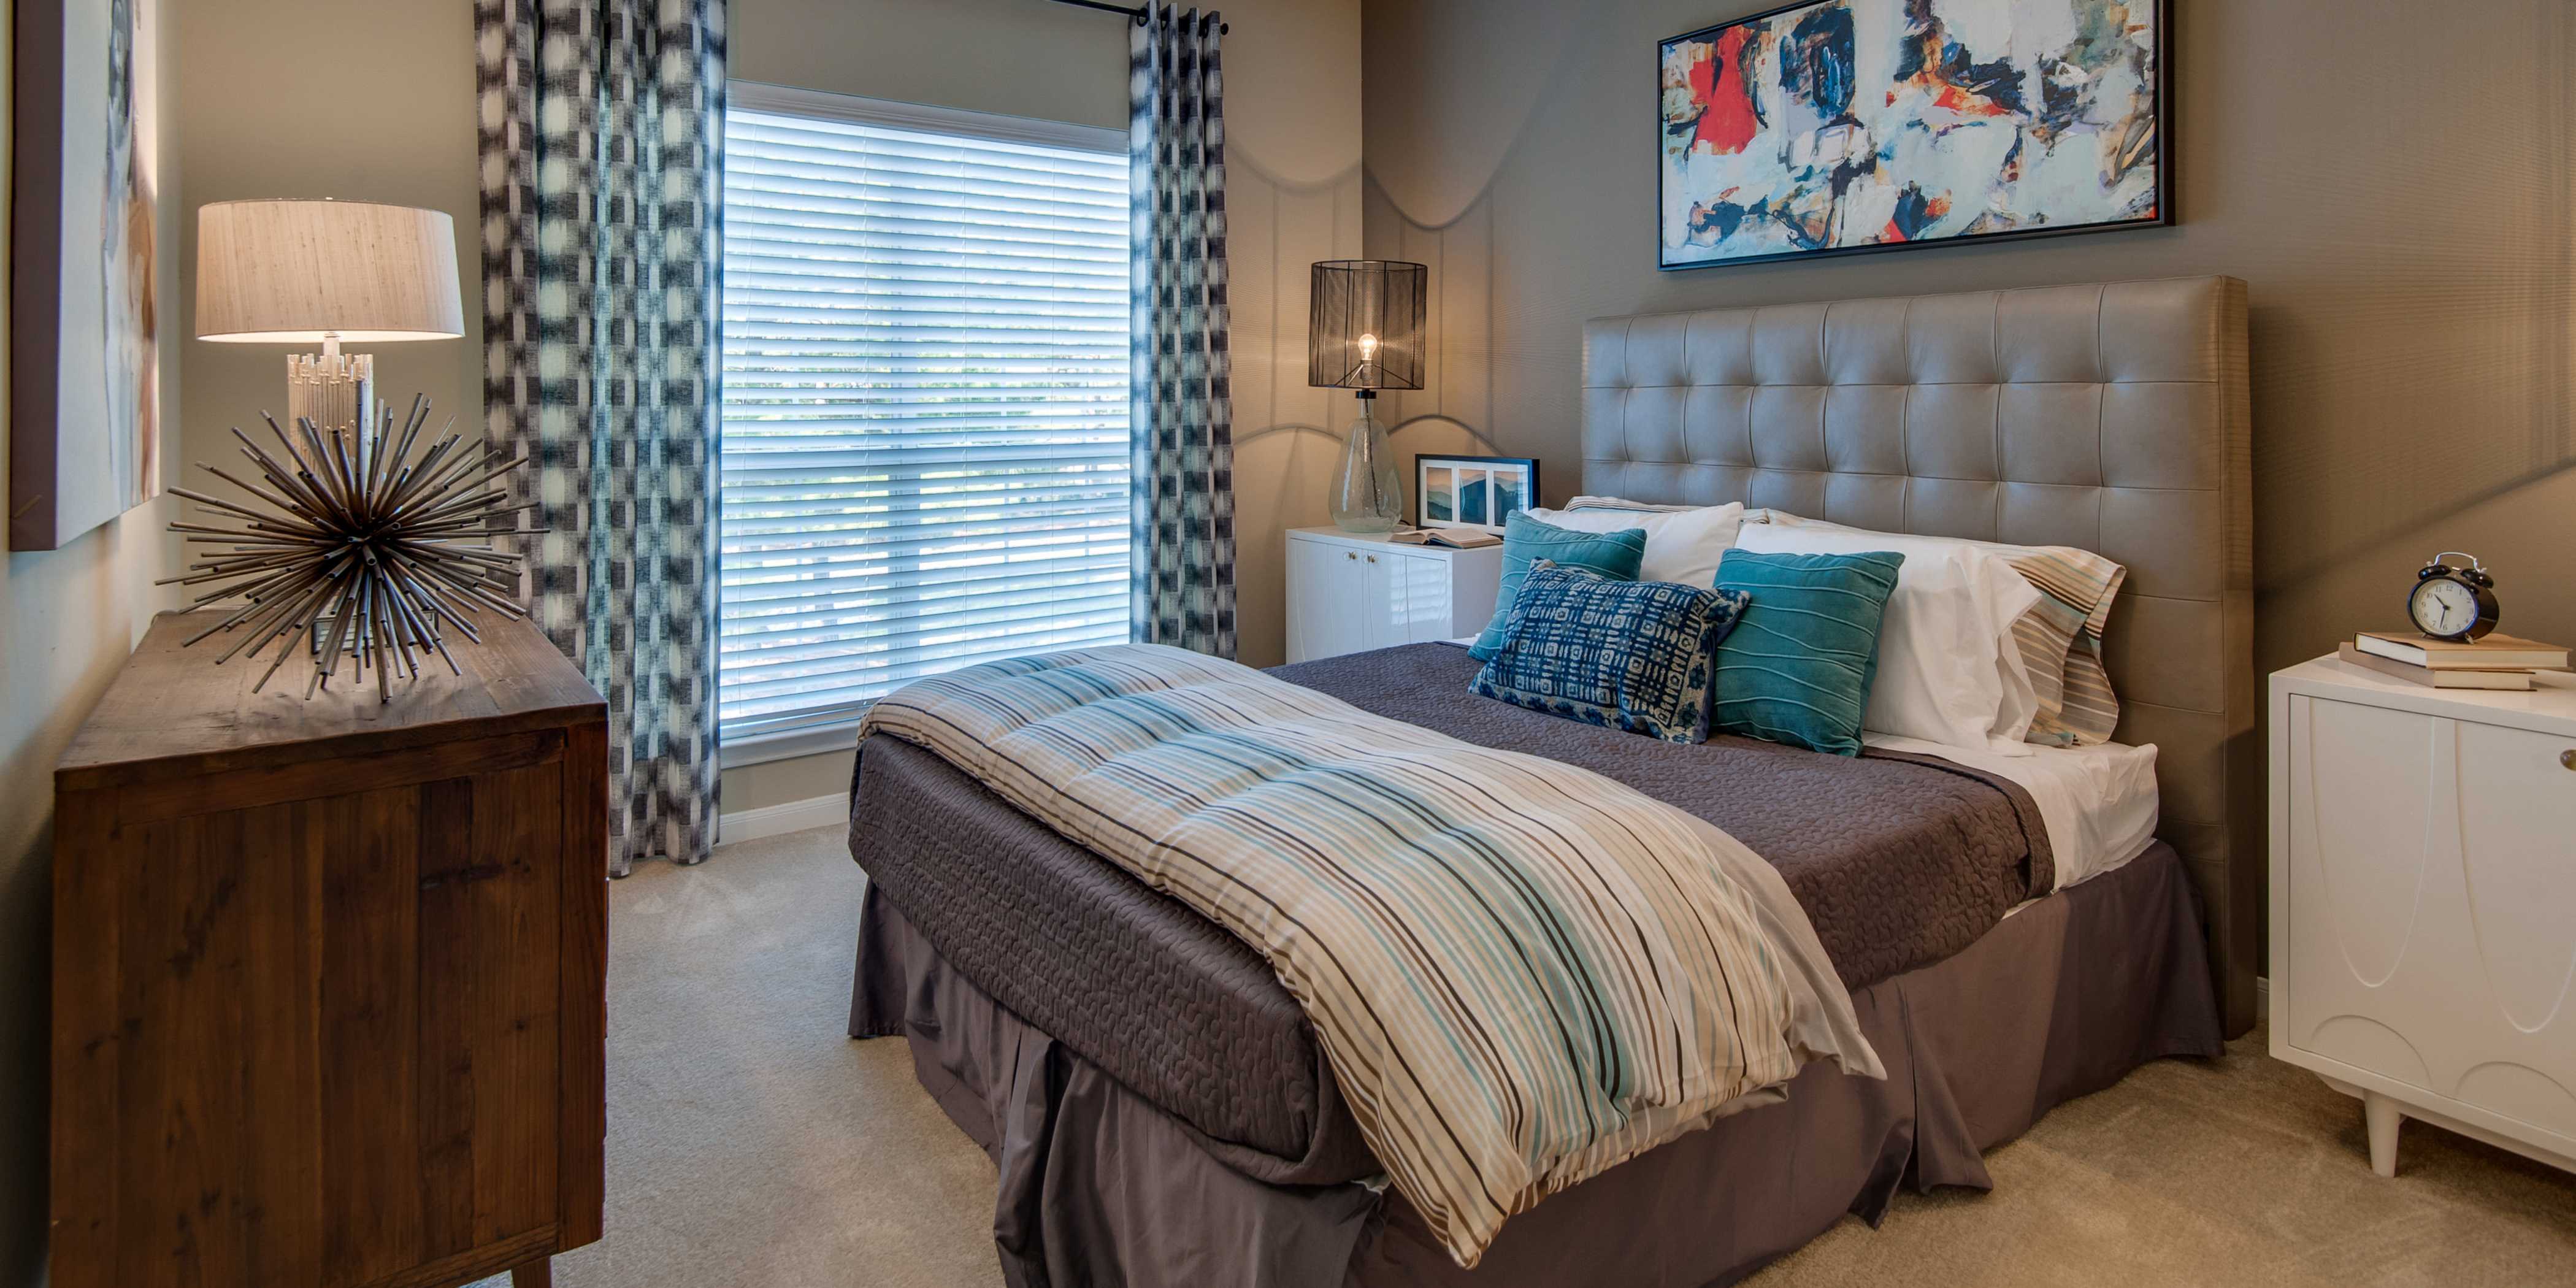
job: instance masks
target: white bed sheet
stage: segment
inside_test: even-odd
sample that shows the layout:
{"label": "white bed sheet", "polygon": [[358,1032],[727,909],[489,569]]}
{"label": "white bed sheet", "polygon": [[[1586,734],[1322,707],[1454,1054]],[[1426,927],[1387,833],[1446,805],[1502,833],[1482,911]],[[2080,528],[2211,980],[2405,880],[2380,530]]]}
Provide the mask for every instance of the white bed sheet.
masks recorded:
{"label": "white bed sheet", "polygon": [[1866,746],[1939,757],[2014,782],[2028,791],[2041,813],[2053,853],[2057,890],[2118,868],[2144,852],[2153,841],[2161,804],[2155,776],[2156,747],[2107,743],[2084,747],[2038,748],[2033,755],[2015,757],[1924,741],[1871,733],[1863,735]]}

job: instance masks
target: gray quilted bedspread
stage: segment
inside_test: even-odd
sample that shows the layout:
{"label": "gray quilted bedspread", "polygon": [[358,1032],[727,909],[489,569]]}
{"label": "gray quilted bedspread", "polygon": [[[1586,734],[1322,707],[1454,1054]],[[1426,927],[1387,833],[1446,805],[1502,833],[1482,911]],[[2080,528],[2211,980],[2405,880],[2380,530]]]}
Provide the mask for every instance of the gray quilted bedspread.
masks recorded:
{"label": "gray quilted bedspread", "polygon": [[[1323,1184],[1374,1173],[1302,1013],[1256,952],[1195,913],[1030,819],[927,751],[882,737],[864,744],[853,786],[850,850],[876,886],[955,968],[1012,1010],[1241,1159],[1263,1180]],[[1476,663],[1457,647],[1428,643],[1279,668],[1274,673],[1372,711],[1482,745],[1548,756],[1625,783],[1712,822],[1779,868],[1847,985],[1855,989],[1952,954],[1982,935],[2016,902],[2055,883],[2037,808],[2017,786],[1941,761],[1876,752],[1853,760],[1730,736],[1688,747],[1572,722],[1468,694]]]}

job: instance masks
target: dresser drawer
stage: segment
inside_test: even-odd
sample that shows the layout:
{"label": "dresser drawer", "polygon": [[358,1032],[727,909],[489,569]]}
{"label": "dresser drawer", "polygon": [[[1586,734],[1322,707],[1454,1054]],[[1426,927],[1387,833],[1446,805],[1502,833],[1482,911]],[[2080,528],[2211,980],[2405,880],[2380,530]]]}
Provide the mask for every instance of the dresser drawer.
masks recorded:
{"label": "dresser drawer", "polygon": [[2277,1040],[2293,1051],[2427,1092],[2426,1102],[2479,1122],[2491,1116],[2563,1153],[2576,1152],[2576,776],[2562,762],[2576,738],[2385,705],[2292,693],[2278,713],[2286,718],[2286,873],[2285,944],[2276,947]]}

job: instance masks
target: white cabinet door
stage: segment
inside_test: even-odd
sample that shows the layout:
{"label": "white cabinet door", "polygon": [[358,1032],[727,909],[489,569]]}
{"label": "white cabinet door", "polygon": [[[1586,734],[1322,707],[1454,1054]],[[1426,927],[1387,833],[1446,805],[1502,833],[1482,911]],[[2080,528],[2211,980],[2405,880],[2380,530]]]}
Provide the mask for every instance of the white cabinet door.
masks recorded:
{"label": "white cabinet door", "polygon": [[2508,727],[2458,722],[2459,835],[2471,952],[2483,990],[2468,992],[2464,1000],[2485,1005],[2472,1060],[2450,1093],[2458,1100],[2576,1141],[2576,888],[2576,774],[2560,758],[2576,749],[2576,740]]}
{"label": "white cabinet door", "polygon": [[1388,552],[1366,552],[1361,555],[1365,587],[1359,615],[1361,626],[1361,649],[1385,648],[1406,642],[1402,600],[1405,580],[1402,574],[1403,558]]}
{"label": "white cabinet door", "polygon": [[2300,698],[2292,700],[2293,816],[2291,939],[2296,990],[2285,1018],[2294,1046],[2362,1063],[2380,1064],[2375,1047],[2387,1036],[2378,1018],[2356,1025],[2352,1007],[2370,1008],[2412,947],[2421,954],[2417,917],[2440,805],[2435,769],[2442,722],[2421,714],[2347,702]]}
{"label": "white cabinet door", "polygon": [[2543,733],[2295,693],[2289,700],[2288,1000],[2274,1015],[2290,1047],[2421,1090],[2448,1112],[2478,1111],[2562,1155],[2576,1153],[2576,952],[2576,777],[2560,761],[2572,740]]}
{"label": "white cabinet door", "polygon": [[1368,648],[1362,616],[1365,593],[1364,574],[1359,552],[1347,546],[1292,537],[1288,542],[1288,619],[1287,660],[1293,663],[1334,656]]}
{"label": "white cabinet door", "polygon": [[1450,559],[1435,555],[1406,553],[1389,556],[1391,571],[1388,579],[1395,592],[1394,610],[1398,625],[1397,637],[1389,643],[1417,643],[1452,638],[1452,575]]}
{"label": "white cabinet door", "polygon": [[[1458,637],[1482,628],[1488,607],[1462,629],[1457,622],[1458,555],[1292,535],[1288,541],[1287,660],[1299,662],[1366,650]],[[1479,572],[1490,572],[1497,559],[1481,561]]]}
{"label": "white cabinet door", "polygon": [[1451,576],[1447,560],[1438,555],[1383,550],[1361,554],[1365,578],[1365,648],[1382,648],[1449,637]]}

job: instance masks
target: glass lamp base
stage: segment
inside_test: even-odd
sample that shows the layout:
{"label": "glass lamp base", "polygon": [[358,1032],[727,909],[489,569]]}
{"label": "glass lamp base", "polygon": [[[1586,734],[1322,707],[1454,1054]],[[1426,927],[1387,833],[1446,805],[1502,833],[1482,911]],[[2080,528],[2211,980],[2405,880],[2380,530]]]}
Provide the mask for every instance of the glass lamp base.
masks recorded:
{"label": "glass lamp base", "polygon": [[1358,417],[1352,423],[1328,498],[1332,520],[1342,530],[1361,533],[1385,533],[1400,527],[1404,494],[1386,431],[1373,415],[1373,399],[1361,398]]}

